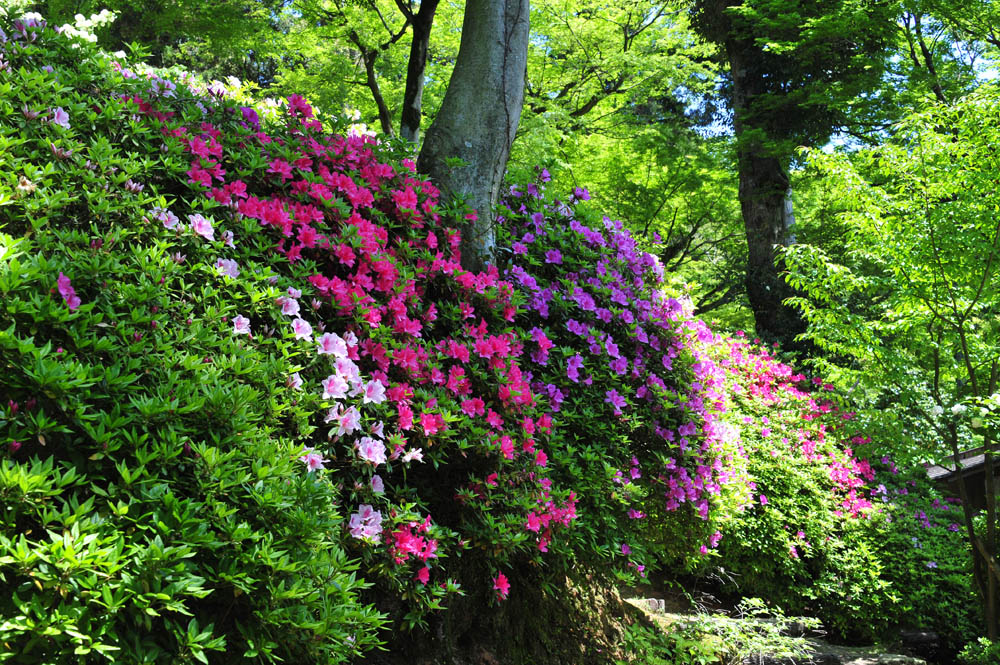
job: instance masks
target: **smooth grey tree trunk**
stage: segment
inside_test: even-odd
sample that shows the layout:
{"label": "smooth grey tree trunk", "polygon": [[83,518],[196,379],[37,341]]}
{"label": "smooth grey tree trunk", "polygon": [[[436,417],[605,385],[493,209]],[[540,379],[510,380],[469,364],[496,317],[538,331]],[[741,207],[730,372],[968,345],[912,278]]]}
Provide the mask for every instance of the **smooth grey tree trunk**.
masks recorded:
{"label": "smooth grey tree trunk", "polygon": [[[478,219],[462,228],[462,263],[468,270],[479,270],[493,262],[495,246],[494,209],[523,105],[529,30],[529,0],[468,0],[465,8],[460,49],[453,73],[441,108],[427,132],[418,161],[418,170],[427,174],[444,193],[461,197],[477,212]],[[463,166],[449,166],[447,161],[452,158],[462,159]]]}

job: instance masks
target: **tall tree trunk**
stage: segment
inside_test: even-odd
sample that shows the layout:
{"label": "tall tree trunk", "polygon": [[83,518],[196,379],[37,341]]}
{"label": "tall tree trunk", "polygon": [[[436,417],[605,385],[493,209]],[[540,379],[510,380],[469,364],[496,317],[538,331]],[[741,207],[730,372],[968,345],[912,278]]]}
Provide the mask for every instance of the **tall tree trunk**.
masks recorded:
{"label": "tall tree trunk", "polygon": [[[493,212],[523,105],[529,29],[529,0],[468,0],[465,9],[459,55],[441,108],[427,132],[418,161],[418,169],[427,174],[447,194],[460,196],[477,212],[478,218],[463,229],[462,246],[462,264],[469,270],[479,270],[492,262],[495,244]],[[463,166],[449,166],[446,161],[455,158],[462,160]]]}
{"label": "tall tree trunk", "polygon": [[411,26],[413,32],[407,70],[400,130],[400,136],[414,144],[419,144],[420,138],[419,130],[422,117],[422,97],[425,80],[425,71],[431,30],[435,12],[440,0],[422,0],[419,11],[412,17]]}
{"label": "tall tree trunk", "polygon": [[787,348],[803,348],[794,342],[794,337],[805,331],[805,323],[796,310],[783,304],[783,300],[794,293],[782,277],[777,249],[791,241],[791,230],[794,222],[790,194],[791,190],[787,166],[791,155],[782,154],[767,142],[767,129],[747,114],[756,96],[764,94],[763,74],[752,67],[754,47],[740,42],[729,42],[727,46],[733,86],[732,94],[737,142],[739,197],[747,242],[748,254],[746,285],[749,302],[754,315],[757,334],[766,340],[778,340]]}

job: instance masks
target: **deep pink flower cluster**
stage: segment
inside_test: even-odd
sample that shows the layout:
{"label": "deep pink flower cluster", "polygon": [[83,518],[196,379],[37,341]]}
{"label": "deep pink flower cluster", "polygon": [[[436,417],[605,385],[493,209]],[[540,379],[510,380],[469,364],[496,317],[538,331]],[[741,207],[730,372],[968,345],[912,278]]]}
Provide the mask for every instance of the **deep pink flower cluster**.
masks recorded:
{"label": "deep pink flower cluster", "polygon": [[[420,477],[419,463],[455,464],[466,458],[483,460],[449,481],[457,484],[424,490],[419,500],[426,511],[458,498],[465,516],[446,526],[467,539],[508,543],[507,529],[529,533],[533,552],[546,552],[558,529],[568,527],[576,517],[576,497],[569,488],[556,489],[546,474],[553,420],[521,366],[527,351],[542,355],[552,345],[543,337],[510,327],[517,311],[513,285],[501,279],[496,267],[475,275],[460,267],[459,234],[444,224],[437,210],[438,189],[414,175],[412,161],[386,162],[385,149],[370,138],[326,134],[302,97],[289,98],[284,128],[270,131],[210,114],[194,126],[183,124],[174,99],[136,94],[127,100],[159,130],[168,149],[187,155],[187,169],[182,180],[205,200],[206,214],[190,215],[190,230],[212,243],[220,222],[236,230],[240,219],[254,219],[280,256],[292,264],[307,261],[318,269],[275,302],[290,332],[321,363],[332,362],[331,369],[293,373],[286,383],[291,390],[316,392],[332,404],[322,421],[331,426],[329,443],[314,442],[315,451],[302,456],[309,470],[370,475],[379,467],[379,481],[354,482],[359,509],[350,516],[350,534],[369,543],[385,542],[385,556],[398,567],[415,558],[425,565],[445,543],[394,523],[394,500],[413,496],[398,469],[409,466],[408,478]],[[151,215],[176,234],[184,230],[173,213],[157,209]],[[224,256],[215,263],[220,275],[239,280],[239,266]],[[250,334],[252,321],[240,315],[233,331]],[[224,246],[246,241],[227,229]],[[415,580],[427,583],[431,567],[423,565]],[[300,306],[301,293],[312,299],[311,314]],[[492,513],[505,507],[498,532]],[[258,171],[246,172],[249,161],[263,164]],[[353,455],[338,453],[346,443]],[[341,333],[322,332],[333,324]]]}

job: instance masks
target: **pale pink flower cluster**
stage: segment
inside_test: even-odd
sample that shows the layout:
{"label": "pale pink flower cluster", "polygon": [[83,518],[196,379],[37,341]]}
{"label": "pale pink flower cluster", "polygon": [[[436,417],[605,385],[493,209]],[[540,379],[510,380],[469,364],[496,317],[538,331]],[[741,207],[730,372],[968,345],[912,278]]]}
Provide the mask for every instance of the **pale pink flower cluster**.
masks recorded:
{"label": "pale pink flower cluster", "polygon": [[327,423],[336,423],[336,428],[331,430],[331,434],[338,437],[352,434],[360,429],[360,413],[356,407],[352,406],[345,409],[339,404],[329,410],[324,420]]}
{"label": "pale pink flower cluster", "polygon": [[170,230],[177,229],[179,225],[179,219],[173,212],[161,207],[155,207],[150,211],[150,216],[162,223],[164,227]]}
{"label": "pale pink flower cluster", "polygon": [[234,260],[228,259],[218,258],[216,262],[216,268],[220,274],[235,279],[239,276],[240,272],[237,264]]}
{"label": "pale pink flower cluster", "polygon": [[350,534],[354,537],[360,539],[369,539],[375,542],[379,541],[381,531],[382,519],[382,514],[377,510],[368,504],[360,504],[358,512],[351,515],[348,526]]}
{"label": "pale pink flower cluster", "polygon": [[325,461],[323,457],[312,448],[305,448],[305,454],[299,457],[299,460],[305,463],[309,472],[325,468]]}
{"label": "pale pink flower cluster", "polygon": [[210,220],[197,213],[189,216],[190,225],[192,230],[197,234],[210,241],[214,241],[214,229]]}
{"label": "pale pink flower cluster", "polygon": [[277,299],[277,301],[281,306],[281,311],[283,315],[290,316],[298,316],[300,309],[299,302],[295,299],[290,297],[282,296]]}
{"label": "pale pink flower cluster", "polygon": [[367,462],[372,463],[375,467],[386,462],[386,446],[382,442],[367,436],[363,436],[358,445],[358,452],[360,457]]}
{"label": "pale pink flower cluster", "polygon": [[52,115],[51,122],[65,129],[70,129],[69,114],[61,107],[57,107],[52,110]]}
{"label": "pale pink flower cluster", "polygon": [[234,334],[251,334],[249,319],[241,315],[238,315],[233,318]]}

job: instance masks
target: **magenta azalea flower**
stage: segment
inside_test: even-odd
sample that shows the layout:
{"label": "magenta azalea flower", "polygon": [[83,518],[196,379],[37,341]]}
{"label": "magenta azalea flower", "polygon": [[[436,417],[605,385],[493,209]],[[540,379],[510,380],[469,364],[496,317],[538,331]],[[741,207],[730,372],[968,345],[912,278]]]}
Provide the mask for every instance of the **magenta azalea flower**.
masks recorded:
{"label": "magenta azalea flower", "polygon": [[76,295],[75,290],[71,284],[71,280],[60,271],[57,281],[57,285],[59,293],[64,299],[71,312],[79,307],[81,303],[80,298]]}
{"label": "magenta azalea flower", "polygon": [[621,409],[626,406],[626,399],[618,393],[616,389],[613,389],[606,392],[606,397],[604,402],[609,404],[614,408],[616,415],[620,415],[622,413]]}
{"label": "magenta azalea flower", "polygon": [[501,571],[493,580],[493,589],[497,591],[497,596],[498,600],[503,600],[508,597],[510,586],[508,579]]}

